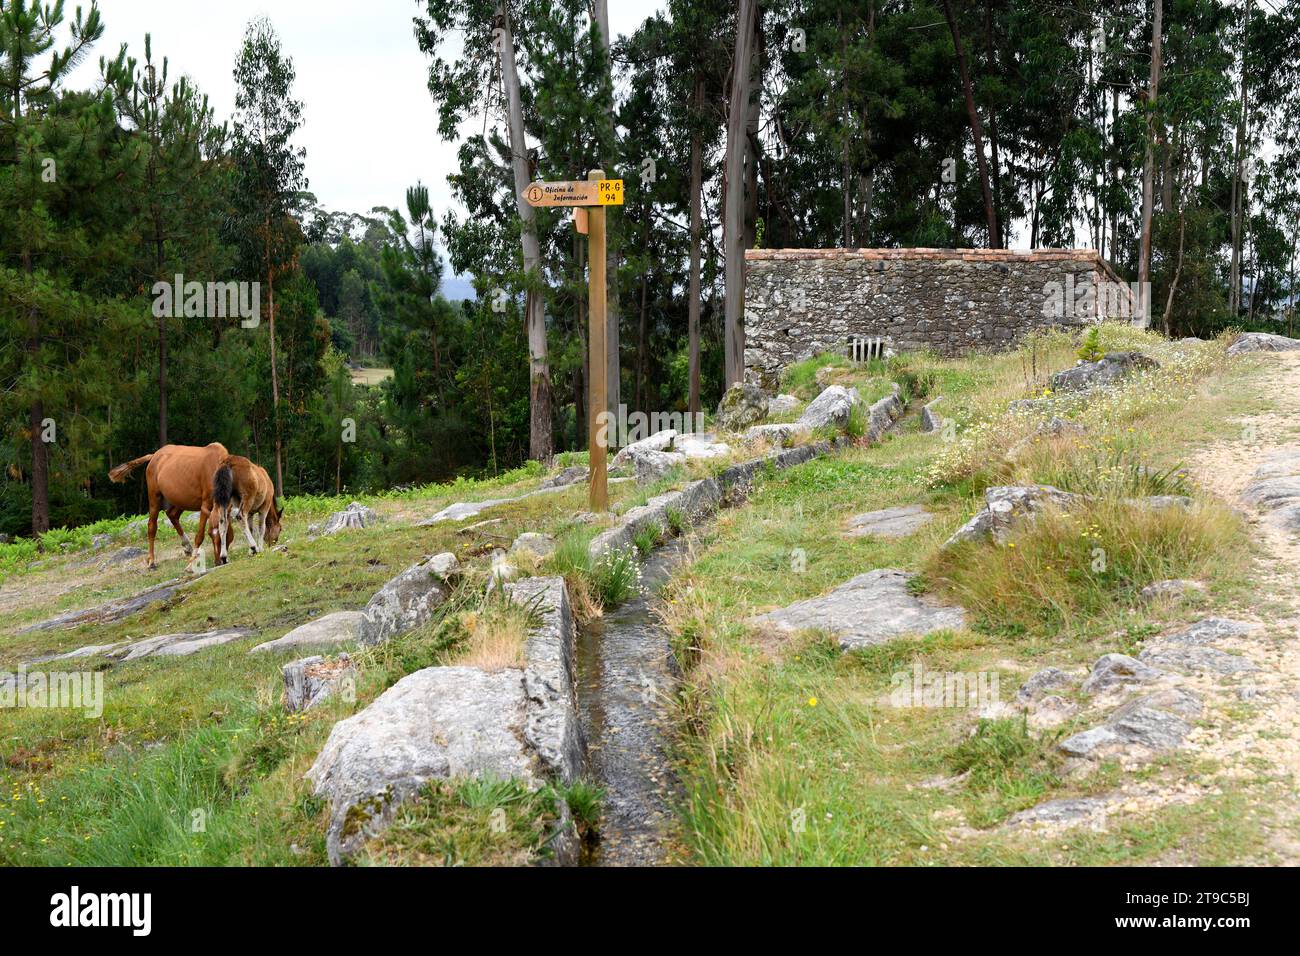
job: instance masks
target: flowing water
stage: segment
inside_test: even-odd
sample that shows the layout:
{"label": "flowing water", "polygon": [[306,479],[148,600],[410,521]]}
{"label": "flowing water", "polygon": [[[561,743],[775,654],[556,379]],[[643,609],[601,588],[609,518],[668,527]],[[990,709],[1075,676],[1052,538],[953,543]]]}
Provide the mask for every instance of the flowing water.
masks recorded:
{"label": "flowing water", "polygon": [[672,805],[678,794],[677,782],[668,760],[667,748],[673,731],[671,701],[679,676],[667,633],[656,621],[649,607],[654,594],[688,550],[684,540],[674,538],[642,563],[642,594],[593,621],[578,637],[578,706],[588,746],[590,778],[604,790],[599,842],[589,851],[585,863],[598,866],[651,865],[664,862],[671,841]]}

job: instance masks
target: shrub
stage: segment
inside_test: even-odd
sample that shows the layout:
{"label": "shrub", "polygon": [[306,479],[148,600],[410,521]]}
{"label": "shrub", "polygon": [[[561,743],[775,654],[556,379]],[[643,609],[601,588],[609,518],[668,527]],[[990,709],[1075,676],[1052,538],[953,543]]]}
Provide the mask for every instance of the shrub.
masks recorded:
{"label": "shrub", "polygon": [[1136,591],[1153,581],[1175,577],[1197,577],[1215,565],[1221,575],[1228,555],[1242,554],[1240,521],[1223,506],[1197,503],[1190,510],[1177,507],[1154,510],[1127,505],[1117,499],[1103,499],[1068,513],[1046,512],[1024,526],[1006,544],[964,543],[940,550],[929,558],[924,569],[928,579],[974,613],[983,628],[1049,635],[1089,618],[1098,618],[1127,606]]}

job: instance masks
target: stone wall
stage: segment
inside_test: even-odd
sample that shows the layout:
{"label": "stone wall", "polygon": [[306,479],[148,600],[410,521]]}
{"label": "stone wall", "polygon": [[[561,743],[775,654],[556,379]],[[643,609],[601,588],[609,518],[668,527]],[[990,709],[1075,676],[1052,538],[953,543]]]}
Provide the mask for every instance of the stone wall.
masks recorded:
{"label": "stone wall", "polygon": [[865,340],[887,353],[929,348],[945,355],[1010,347],[1030,329],[1050,325],[1083,326],[1112,316],[1142,323],[1136,295],[1093,250],[983,250],[892,249],[758,250],[746,253],[745,350],[746,379],[772,389],[787,365],[827,351],[853,356],[854,339]]}

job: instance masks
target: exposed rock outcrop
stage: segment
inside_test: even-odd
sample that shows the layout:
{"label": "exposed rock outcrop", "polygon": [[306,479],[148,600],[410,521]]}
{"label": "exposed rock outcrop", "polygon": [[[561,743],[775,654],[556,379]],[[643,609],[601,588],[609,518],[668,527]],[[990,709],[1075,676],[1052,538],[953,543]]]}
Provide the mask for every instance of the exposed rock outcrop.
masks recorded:
{"label": "exposed rock outcrop", "polygon": [[1290,351],[1300,349],[1300,340],[1274,334],[1257,332],[1246,332],[1239,335],[1228,349],[1226,353],[1230,356],[1256,352],[1267,352]]}
{"label": "exposed rock outcrop", "polygon": [[965,622],[962,608],[943,605],[929,598],[913,594],[908,586],[914,575],[895,569],[879,569],[854,577],[826,594],[799,602],[752,619],[752,623],[791,632],[807,629],[823,630],[835,637],[843,650],[876,645],[908,635],[920,636],[937,630],[961,628]]}
{"label": "exposed rock outcrop", "polygon": [[449,573],[447,557],[451,559],[450,566],[454,567],[455,557],[449,554],[435,556],[426,562],[412,566],[386,583],[371,599],[364,610],[357,631],[358,642],[365,645],[376,645],[421,625],[430,618],[436,608],[450,596],[450,587],[446,579]]}
{"label": "exposed rock outcrop", "polygon": [[1069,369],[1056,373],[1051,380],[1052,390],[1061,392],[1085,391],[1116,382],[1140,370],[1158,369],[1160,365],[1156,360],[1135,351],[1107,352],[1102,359],[1094,362],[1084,361]]}
{"label": "exposed rock outcrop", "polygon": [[280,638],[257,645],[250,650],[250,654],[276,652],[307,647],[333,647],[356,642],[363,611],[340,611],[321,616],[290,631]]}

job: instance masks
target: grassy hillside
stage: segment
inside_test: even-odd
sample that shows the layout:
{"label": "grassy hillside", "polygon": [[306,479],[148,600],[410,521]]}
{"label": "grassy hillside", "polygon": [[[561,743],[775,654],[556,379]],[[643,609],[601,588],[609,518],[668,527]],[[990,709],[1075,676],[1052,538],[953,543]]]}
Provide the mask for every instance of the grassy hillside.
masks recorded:
{"label": "grassy hillside", "polygon": [[[823,358],[791,370],[788,389],[807,399],[829,380],[855,386],[870,399],[900,382],[913,412],[890,438],[762,478],[746,506],[722,512],[700,535],[659,605],[684,669],[677,764],[685,789],[678,826],[691,863],[710,864],[1099,863],[1270,859],[1262,837],[1269,777],[1222,786],[1215,761],[1199,753],[1174,754],[1130,774],[1111,762],[1070,774],[1054,746],[1074,725],[1039,732],[1012,714],[888,706],[897,675],[914,669],[997,674],[1003,700],[1042,666],[1085,668],[1103,652],[1134,651],[1163,628],[1207,614],[1267,608],[1252,588],[1253,545],[1239,516],[1181,471],[1198,449],[1233,434],[1236,419],[1271,407],[1256,363],[1228,364],[1223,341],[1175,345],[1125,327],[1104,328],[1103,348],[1138,348],[1160,359],[1163,369],[1086,404],[1045,394],[1048,374],[1073,363],[1079,342],[1061,333],[1038,337],[1013,353],[949,360],[916,354],[858,367]],[[502,520],[467,536],[456,522],[420,528],[410,523],[456,501],[512,497],[537,488],[537,466],[488,482],[435,486],[365,500],[387,520],[376,527],[310,540],[306,529],[349,499],[292,499],[281,548],[252,558],[237,540],[234,561],[187,586],[183,599],[113,624],[19,634],[19,628],[67,609],[91,606],[182,574],[183,557],[173,535],[159,531],[160,569],[98,561],[133,535],[92,551],[90,532],[48,542],[44,555],[25,543],[0,548],[0,671],[36,656],[156,634],[242,626],[255,636],[189,657],[88,664],[104,671],[106,709],[96,720],[67,710],[0,710],[0,864],[324,864],[325,808],[302,779],[335,721],[364,706],[406,673],[447,662],[508,663],[526,622],[482,603],[488,552],[527,530],[557,535],[560,551],[526,569],[567,575],[581,617],[628,596],[636,581],[632,562],[591,567],[585,544],[607,522],[584,522],[585,485],[496,507],[481,517]],[[248,656],[247,649],[334,609],[359,608],[382,583],[423,556],[453,550],[469,568],[462,586],[432,622],[381,647],[358,652],[358,697],[287,717],[280,704],[280,665],[302,652]],[[537,861],[555,812],[551,792],[533,793],[507,780],[432,783],[359,862],[512,864]],[[885,566],[919,572],[919,589],[967,608],[969,627],[843,654],[824,634],[778,635],[748,623],[753,615],[827,591],[858,573]],[[1167,787],[1171,780],[1210,781],[1203,799],[1168,802],[1058,842],[1001,827],[1011,814],[1049,798],[1110,792],[1125,778]],[[1009,544],[940,545],[975,511],[989,485],[1040,482],[1094,496],[1087,511],[1044,519],[1017,532]],[[893,541],[842,535],[844,519],[859,512],[918,502],[938,517],[911,537]],[[1033,440],[1034,420],[1007,407],[1025,397],[1045,397],[1087,431]],[[1162,578],[1199,578],[1208,589],[1183,602],[1141,602],[1137,591]],[[655,486],[612,485],[615,506],[623,509],[723,463],[673,473]],[[1121,502],[1133,496],[1191,494],[1192,508],[1138,514]],[[586,826],[595,821],[600,794],[583,783],[560,795]],[[939,433],[921,433],[915,411],[942,394],[937,409],[954,424]],[[125,519],[94,533],[121,532]]]}

